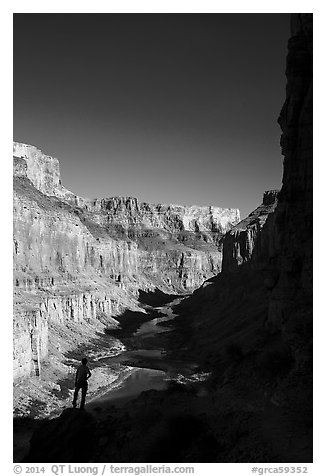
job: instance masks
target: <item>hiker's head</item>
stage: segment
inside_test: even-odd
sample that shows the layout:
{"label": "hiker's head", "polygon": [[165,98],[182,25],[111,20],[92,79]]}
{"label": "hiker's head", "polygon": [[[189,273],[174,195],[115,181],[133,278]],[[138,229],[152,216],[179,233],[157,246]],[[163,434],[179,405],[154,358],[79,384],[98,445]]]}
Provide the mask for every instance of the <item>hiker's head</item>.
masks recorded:
{"label": "hiker's head", "polygon": [[83,358],[81,361],[83,365],[86,365],[87,363],[87,358]]}

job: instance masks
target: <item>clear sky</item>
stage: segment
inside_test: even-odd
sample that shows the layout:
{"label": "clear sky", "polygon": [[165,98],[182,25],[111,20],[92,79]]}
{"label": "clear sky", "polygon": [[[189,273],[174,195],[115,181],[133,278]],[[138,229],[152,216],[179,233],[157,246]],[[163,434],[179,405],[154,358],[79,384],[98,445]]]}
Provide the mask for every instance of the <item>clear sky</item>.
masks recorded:
{"label": "clear sky", "polygon": [[14,14],[14,140],[35,145],[60,160],[62,184],[82,197],[137,196],[140,200],[155,203],[171,203],[189,205],[212,205],[240,209],[242,218],[259,205],[264,191],[281,187],[282,159],[279,143],[281,133],[277,119],[285,98],[285,68],[287,41],[290,35],[290,15],[286,14]]}

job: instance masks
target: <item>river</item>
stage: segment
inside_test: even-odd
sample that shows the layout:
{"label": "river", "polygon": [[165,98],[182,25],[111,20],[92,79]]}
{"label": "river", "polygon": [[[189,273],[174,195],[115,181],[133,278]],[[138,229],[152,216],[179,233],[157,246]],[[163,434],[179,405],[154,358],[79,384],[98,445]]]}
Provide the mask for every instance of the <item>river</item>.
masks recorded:
{"label": "river", "polygon": [[[177,315],[173,311],[173,307],[186,297],[179,297],[164,306],[145,306],[150,320],[139,324],[130,336],[127,329],[124,337],[124,326],[122,325],[119,336],[128,349],[116,356],[99,359],[97,363],[102,366],[120,365],[122,373],[127,376],[119,380],[101,395],[92,398],[87,405],[88,410],[107,403],[118,405],[137,396],[142,392],[151,389],[162,390],[166,389],[171,381],[181,381],[188,378],[195,378],[196,365],[167,355],[169,340],[167,334],[174,330],[173,322]],[[125,366],[130,372],[123,372]],[[165,338],[161,339],[163,334]]]}

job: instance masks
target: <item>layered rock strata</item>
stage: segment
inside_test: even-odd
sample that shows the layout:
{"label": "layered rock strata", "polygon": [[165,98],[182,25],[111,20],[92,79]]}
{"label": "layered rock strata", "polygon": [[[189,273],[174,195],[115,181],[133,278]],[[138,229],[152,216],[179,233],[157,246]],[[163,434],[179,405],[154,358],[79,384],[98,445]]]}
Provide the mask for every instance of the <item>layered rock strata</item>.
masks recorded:
{"label": "layered rock strata", "polygon": [[36,147],[15,142],[14,147],[14,263],[15,304],[14,333],[14,376],[21,376],[40,366],[39,361],[47,356],[48,322],[80,321],[93,322],[95,327],[98,316],[111,316],[120,312],[127,307],[136,307],[138,289],[152,289],[156,287],[168,292],[188,292],[201,285],[204,280],[219,272],[221,268],[222,246],[221,240],[227,230],[239,221],[239,211],[214,207],[185,207],[174,205],[150,205],[129,197],[119,197],[89,200],[76,196],[61,184],[58,160],[41,152]]}
{"label": "layered rock strata", "polygon": [[112,198],[89,201],[86,206],[88,210],[107,213],[107,223],[121,226],[124,229],[134,228],[141,229],[162,229],[172,233],[178,233],[183,231],[200,232],[217,232],[224,233],[230,229],[230,226],[238,222],[240,217],[238,209],[228,209],[211,206],[207,207],[158,204],[154,205],[149,203],[139,202],[137,198],[129,197],[114,197]]}

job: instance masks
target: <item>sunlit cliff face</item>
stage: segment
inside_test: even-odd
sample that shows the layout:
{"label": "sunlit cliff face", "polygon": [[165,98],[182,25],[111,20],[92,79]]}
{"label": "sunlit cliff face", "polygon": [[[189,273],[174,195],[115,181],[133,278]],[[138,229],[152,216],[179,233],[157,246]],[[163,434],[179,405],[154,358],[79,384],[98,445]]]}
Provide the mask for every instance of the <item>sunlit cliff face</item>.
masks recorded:
{"label": "sunlit cliff face", "polygon": [[117,197],[91,200],[82,198],[67,190],[61,183],[58,160],[27,144],[14,143],[14,232],[15,336],[17,347],[15,351],[16,373],[23,374],[30,371],[31,347],[30,343],[31,335],[40,335],[39,355],[42,360],[47,354],[47,325],[52,320],[63,323],[65,319],[82,320],[96,320],[98,313],[112,315],[136,299],[138,289],[149,289],[160,288],[166,292],[181,293],[192,291],[198,287],[207,279],[220,271],[222,258],[222,239],[226,231],[239,221],[239,211],[210,206],[206,207],[153,204],[143,203],[132,197]]}

